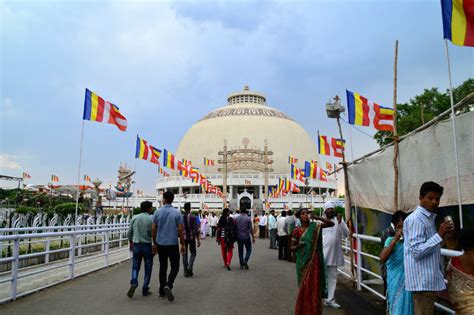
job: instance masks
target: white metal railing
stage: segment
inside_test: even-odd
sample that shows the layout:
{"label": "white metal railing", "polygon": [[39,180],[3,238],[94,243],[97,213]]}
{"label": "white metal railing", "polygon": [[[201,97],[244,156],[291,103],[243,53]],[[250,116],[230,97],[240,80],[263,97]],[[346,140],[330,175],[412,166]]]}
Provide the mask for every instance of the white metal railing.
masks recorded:
{"label": "white metal railing", "polygon": [[[367,235],[359,234],[354,233],[353,236],[356,241],[356,245],[357,249],[352,249],[356,256],[356,261],[358,261],[353,264],[356,268],[356,273],[355,280],[359,291],[363,288],[367,290],[375,295],[380,298],[384,300],[387,298],[384,295],[372,288],[368,285],[362,280],[362,274],[365,273],[377,279],[382,280],[382,276],[372,271],[362,267],[362,256],[368,257],[375,260],[380,261],[380,258],[378,257],[362,251],[362,241],[375,242],[379,244],[381,243],[381,238]],[[441,255],[445,257],[453,257],[460,256],[462,252],[451,250],[445,249],[441,249]],[[439,303],[435,303],[436,308],[440,309],[451,314],[455,314],[455,311]],[[345,240],[343,243],[342,248],[346,250],[346,254],[350,252],[350,248],[348,242]],[[352,278],[352,276],[346,272],[342,270],[337,270],[342,274],[347,277]],[[345,259],[345,263],[350,265],[351,263],[349,259]]]}
{"label": "white metal railing", "polygon": [[[0,258],[0,265],[11,263],[11,267],[9,271],[3,273],[0,282],[0,286],[4,283],[10,282],[10,294],[9,298],[1,298],[0,303],[6,302],[56,284],[72,279],[76,276],[86,274],[99,269],[109,266],[109,257],[111,245],[115,243],[117,248],[113,253],[128,251],[127,240],[126,236],[128,228],[128,224],[109,224],[104,225],[49,227],[6,229],[0,229],[0,233],[4,233],[8,231],[10,235],[0,235],[0,243],[8,243],[8,246],[12,246],[11,256]],[[17,293],[17,289],[18,279],[23,278],[47,271],[65,267],[69,267],[69,275],[66,279],[54,281],[42,286],[36,287],[25,292]],[[76,259],[81,256],[81,262],[104,257],[104,265],[84,272],[80,274],[75,273]],[[38,257],[44,256],[44,261],[43,268],[35,268],[27,267],[20,269],[20,260]],[[21,254],[20,249],[26,245],[40,243],[44,244],[44,250],[40,251]],[[56,264],[49,263],[49,256],[56,253],[67,253],[67,258]],[[82,254],[82,250],[93,246],[100,247],[99,250],[91,252],[90,258]],[[63,247],[54,250],[50,248],[51,242],[63,240]],[[57,230],[62,227],[65,231],[57,232],[50,232],[51,229]],[[87,243],[87,238],[94,237],[94,241]],[[34,233],[18,234],[25,231],[34,231]],[[130,258],[128,254],[126,258],[120,259],[116,263]],[[67,263],[63,261],[67,259]]]}

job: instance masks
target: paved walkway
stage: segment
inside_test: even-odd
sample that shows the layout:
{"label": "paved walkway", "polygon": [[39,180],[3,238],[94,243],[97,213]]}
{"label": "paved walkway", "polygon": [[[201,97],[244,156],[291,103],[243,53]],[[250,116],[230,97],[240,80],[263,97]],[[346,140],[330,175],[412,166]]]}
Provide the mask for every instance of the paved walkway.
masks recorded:
{"label": "paved walkway", "polygon": [[[199,250],[193,278],[184,278],[181,269],[175,283],[175,300],[172,304],[165,299],[158,298],[158,262],[156,258],[151,285],[153,295],[142,298],[140,288],[132,300],[125,296],[129,287],[130,265],[129,261],[117,265],[64,283],[23,298],[0,307],[0,314],[124,314],[198,314],[293,314],[297,290],[295,268],[294,264],[277,260],[277,251],[268,249],[268,240],[263,241],[257,240],[250,262],[250,270],[239,270],[237,249],[234,250],[233,271],[226,271],[221,261],[220,250],[214,239],[207,238]],[[343,309],[339,310],[324,308],[324,314],[384,314],[379,305],[352,290],[344,278],[340,277],[336,296]]]}

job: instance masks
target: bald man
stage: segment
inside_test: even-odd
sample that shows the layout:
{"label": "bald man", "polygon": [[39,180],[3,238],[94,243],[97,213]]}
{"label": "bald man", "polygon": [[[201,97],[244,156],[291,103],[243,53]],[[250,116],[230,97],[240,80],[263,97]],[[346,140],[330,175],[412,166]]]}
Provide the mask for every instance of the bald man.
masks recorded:
{"label": "bald man", "polygon": [[322,230],[324,258],[327,268],[328,297],[324,302],[325,305],[336,309],[341,307],[335,300],[335,292],[337,281],[337,266],[344,266],[344,260],[341,240],[349,236],[349,230],[341,215],[337,215],[335,210],[336,206],[333,201],[329,201],[324,204],[324,216],[334,222],[334,226],[326,228]]}

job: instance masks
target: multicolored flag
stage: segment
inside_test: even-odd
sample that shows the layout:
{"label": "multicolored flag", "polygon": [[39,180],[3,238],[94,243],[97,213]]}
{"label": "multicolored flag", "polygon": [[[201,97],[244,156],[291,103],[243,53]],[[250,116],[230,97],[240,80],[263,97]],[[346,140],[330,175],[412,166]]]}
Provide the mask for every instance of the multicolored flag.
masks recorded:
{"label": "multicolored flag", "polygon": [[335,157],[339,157],[342,158],[344,149],[345,141],[344,139],[331,138],[331,145],[333,150],[333,154]]}
{"label": "multicolored flag", "polygon": [[162,172],[164,173],[162,173],[164,177],[169,177],[170,175],[170,174],[164,171]]}
{"label": "multicolored flag", "polygon": [[191,167],[190,175],[190,179],[191,177],[193,183],[199,183],[200,179],[200,176],[199,169],[195,167]]}
{"label": "multicolored flag", "polygon": [[28,179],[32,177],[26,172],[23,172],[23,176],[22,174],[23,178],[24,179]]}
{"label": "multicolored flag", "polygon": [[189,177],[191,170],[191,166],[192,168],[190,161],[183,159],[181,160],[183,161],[178,161],[177,166],[178,170],[180,171],[180,175],[184,177]]}
{"label": "multicolored flag", "polygon": [[461,46],[469,46],[474,47],[474,0],[441,0],[442,14],[443,22],[444,38],[450,40],[453,44]]}
{"label": "multicolored flag", "polygon": [[291,168],[290,177],[293,179],[299,180],[304,183],[305,182],[304,175],[304,171],[303,171],[295,166],[294,164],[291,164]]}
{"label": "multicolored flag", "polygon": [[326,182],[328,181],[327,176],[327,171],[326,171],[321,168],[319,170],[319,177],[321,181],[325,181]]}
{"label": "multicolored flag", "polygon": [[165,149],[164,148],[163,155],[163,166],[174,170],[176,169],[175,157],[172,153]]}
{"label": "multicolored flag", "polygon": [[206,158],[204,158],[204,165],[209,166],[214,166],[215,164],[215,160],[211,160]]}
{"label": "multicolored flag", "polygon": [[91,182],[91,178],[87,175],[84,175],[84,181],[89,182]]}
{"label": "multicolored flag", "polygon": [[330,155],[330,148],[329,143],[327,139],[327,136],[323,136],[318,134],[318,153],[322,155]]}
{"label": "multicolored flag", "polygon": [[146,160],[152,163],[156,164],[160,164],[159,159],[161,155],[161,150],[160,150],[149,144],[148,144],[146,140],[142,139],[137,135],[136,148],[136,153],[135,158]]}
{"label": "multicolored flag", "polygon": [[333,167],[331,163],[327,162],[326,163],[326,168],[330,171],[332,171]]}
{"label": "multicolored flag", "polygon": [[288,159],[288,163],[290,164],[294,164],[298,162],[298,159],[292,156],[289,156]]}
{"label": "multicolored flag", "polygon": [[371,127],[383,131],[393,131],[394,110],[391,108],[381,106],[368,100],[364,97],[356,93],[346,90],[349,121],[350,124]]}
{"label": "multicolored flag", "polygon": [[87,120],[106,123],[113,124],[117,126],[121,131],[126,131],[127,127],[127,120],[120,112],[118,107],[110,102],[106,101],[102,98],[90,90],[86,89],[85,96],[84,109],[83,116],[83,120]]}
{"label": "multicolored flag", "polygon": [[316,163],[313,162],[315,161],[308,162],[310,161],[305,161],[304,176],[307,178],[311,178],[315,179],[317,175],[317,171],[318,167]]}
{"label": "multicolored flag", "polygon": [[59,177],[55,175],[52,175],[51,177],[51,181],[54,182],[59,182]]}

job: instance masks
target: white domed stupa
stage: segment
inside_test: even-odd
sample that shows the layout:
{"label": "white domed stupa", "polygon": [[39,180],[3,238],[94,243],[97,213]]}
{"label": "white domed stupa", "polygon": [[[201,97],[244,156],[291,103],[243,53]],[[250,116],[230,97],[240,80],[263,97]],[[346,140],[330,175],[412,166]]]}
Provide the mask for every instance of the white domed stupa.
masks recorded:
{"label": "white domed stupa", "polygon": [[[297,158],[296,167],[304,168],[304,161],[318,160],[316,145],[307,132],[296,122],[284,113],[267,105],[264,94],[252,91],[246,85],[243,91],[231,94],[227,100],[227,104],[209,113],[193,125],[182,138],[176,153],[176,158],[188,160],[215,185],[227,192],[225,200],[214,195],[203,194],[199,184],[192,183],[190,179],[181,177],[177,171],[172,176],[158,179],[156,190],[170,190],[177,194],[175,202],[178,207],[186,201],[192,203],[192,208],[222,209],[226,200],[232,211],[244,206],[258,210],[266,207],[278,209],[289,208],[310,207],[321,201],[314,195],[334,196],[336,192],[337,182],[331,175],[326,182],[308,178],[305,183],[295,179],[291,181],[299,186],[300,192],[274,198],[265,195],[265,186],[276,186],[279,178],[290,178],[289,156]],[[204,158],[215,161],[214,165],[205,165]],[[223,180],[226,174],[227,181]]]}

